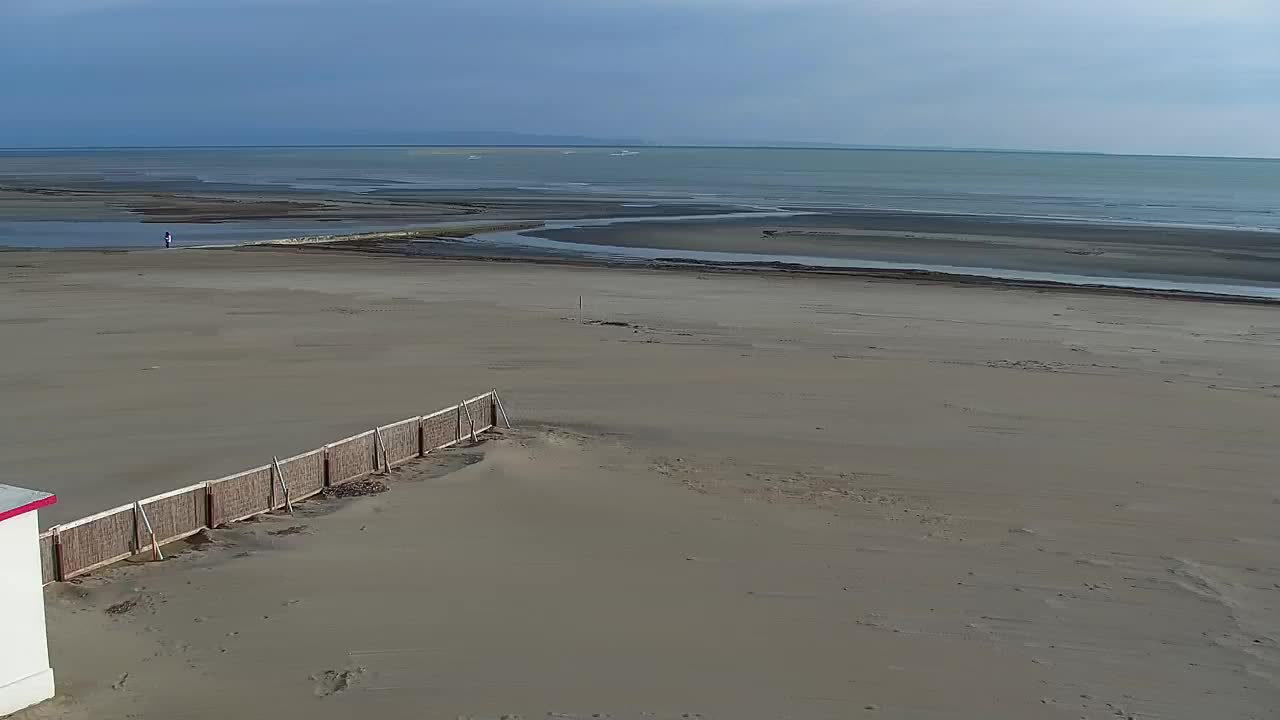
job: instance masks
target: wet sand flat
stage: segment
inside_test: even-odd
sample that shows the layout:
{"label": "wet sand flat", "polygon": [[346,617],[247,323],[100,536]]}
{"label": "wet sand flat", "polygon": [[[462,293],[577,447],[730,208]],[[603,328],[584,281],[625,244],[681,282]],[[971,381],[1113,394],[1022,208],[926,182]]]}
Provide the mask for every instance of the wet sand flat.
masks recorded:
{"label": "wet sand flat", "polygon": [[822,259],[936,265],[975,269],[992,268],[1101,277],[1125,277],[1280,287],[1280,233],[1230,229],[1116,224],[902,212],[831,210],[796,216],[636,223],[532,231],[524,234],[569,244],[668,250],[673,258],[690,251],[811,258],[810,264]]}
{"label": "wet sand flat", "polygon": [[1280,704],[1278,520],[1280,326],[1271,307],[879,280],[520,265],[275,250],[127,253],[7,253],[0,256],[5,415],[0,444],[22,483],[59,493],[52,523],[252,464],[499,387],[518,429],[403,472],[387,492],[213,533],[212,542],[163,564],[131,567],[49,590],[50,642],[62,697],[24,717],[428,716],[797,717],[1264,717]]}

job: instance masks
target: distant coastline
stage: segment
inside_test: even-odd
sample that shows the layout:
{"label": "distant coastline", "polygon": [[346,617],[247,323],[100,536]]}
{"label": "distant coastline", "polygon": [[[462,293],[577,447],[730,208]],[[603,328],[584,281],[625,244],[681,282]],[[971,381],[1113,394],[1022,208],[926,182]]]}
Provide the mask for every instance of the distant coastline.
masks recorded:
{"label": "distant coastline", "polygon": [[1177,154],[1142,153],[1083,149],[1042,149],[1026,148],[852,144],[793,141],[727,142],[723,143],[665,142],[638,139],[580,138],[567,137],[559,140],[514,139],[509,142],[482,141],[472,142],[437,141],[372,143],[352,142],[211,144],[146,145],[142,144],[0,146],[0,153],[45,152],[79,152],[153,150],[261,150],[282,149],[289,150],[434,148],[518,149],[603,148],[636,149],[716,150],[787,150],[897,152],[912,153],[974,153],[978,154],[1087,156],[1125,158],[1280,161],[1280,156]]}

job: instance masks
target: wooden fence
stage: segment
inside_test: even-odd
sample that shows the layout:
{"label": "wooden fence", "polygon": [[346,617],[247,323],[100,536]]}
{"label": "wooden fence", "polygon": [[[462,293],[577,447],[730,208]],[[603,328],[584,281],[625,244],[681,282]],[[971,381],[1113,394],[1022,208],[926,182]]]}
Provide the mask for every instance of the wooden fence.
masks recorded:
{"label": "wooden fence", "polygon": [[290,506],[329,487],[361,479],[474,437],[500,423],[510,426],[496,390],[446,409],[382,426],[314,450],[245,471],[160,494],[51,528],[40,535],[39,545],[44,583],[67,580],[151,549],[158,556],[160,546],[223,525]]}

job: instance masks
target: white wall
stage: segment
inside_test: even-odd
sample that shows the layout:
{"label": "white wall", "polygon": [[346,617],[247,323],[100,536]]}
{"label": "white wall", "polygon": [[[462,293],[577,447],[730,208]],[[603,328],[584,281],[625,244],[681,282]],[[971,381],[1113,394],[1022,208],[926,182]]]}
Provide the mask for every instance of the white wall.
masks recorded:
{"label": "white wall", "polygon": [[49,667],[40,558],[39,559],[37,511],[0,521],[0,634],[4,639],[0,646],[0,717],[50,697],[54,692],[52,672]]}

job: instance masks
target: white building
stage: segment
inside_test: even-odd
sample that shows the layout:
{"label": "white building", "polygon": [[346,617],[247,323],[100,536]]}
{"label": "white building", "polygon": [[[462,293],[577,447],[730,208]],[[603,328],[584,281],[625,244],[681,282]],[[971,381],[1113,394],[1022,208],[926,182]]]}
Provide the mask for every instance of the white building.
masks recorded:
{"label": "white building", "polygon": [[54,695],[54,680],[48,659],[37,510],[56,501],[52,494],[0,484],[0,616],[5,624],[4,637],[0,645],[0,717],[50,698]]}

